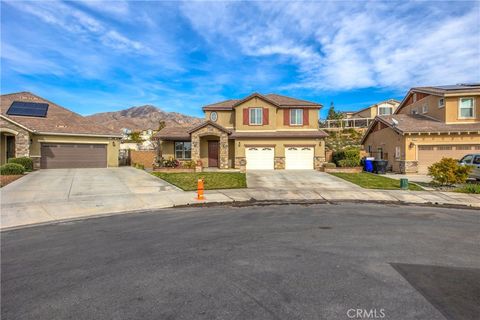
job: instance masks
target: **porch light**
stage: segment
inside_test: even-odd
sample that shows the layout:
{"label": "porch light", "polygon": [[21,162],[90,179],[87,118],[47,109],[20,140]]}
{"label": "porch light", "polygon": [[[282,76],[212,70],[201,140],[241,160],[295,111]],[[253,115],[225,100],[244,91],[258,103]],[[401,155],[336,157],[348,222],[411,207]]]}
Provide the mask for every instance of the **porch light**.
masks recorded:
{"label": "porch light", "polygon": [[410,141],[409,148],[413,148],[415,145],[412,141],[411,143]]}
{"label": "porch light", "polygon": [[238,142],[238,147],[242,146],[241,145],[241,142]]}

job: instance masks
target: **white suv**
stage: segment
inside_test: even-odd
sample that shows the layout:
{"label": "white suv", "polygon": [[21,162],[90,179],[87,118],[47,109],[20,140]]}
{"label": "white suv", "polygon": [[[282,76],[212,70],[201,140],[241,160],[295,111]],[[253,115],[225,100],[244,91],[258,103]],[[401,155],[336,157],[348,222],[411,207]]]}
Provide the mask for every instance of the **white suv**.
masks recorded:
{"label": "white suv", "polygon": [[468,154],[463,157],[459,162],[464,165],[469,165],[473,167],[471,173],[470,171],[469,177],[474,178],[478,180],[480,180],[480,154]]}

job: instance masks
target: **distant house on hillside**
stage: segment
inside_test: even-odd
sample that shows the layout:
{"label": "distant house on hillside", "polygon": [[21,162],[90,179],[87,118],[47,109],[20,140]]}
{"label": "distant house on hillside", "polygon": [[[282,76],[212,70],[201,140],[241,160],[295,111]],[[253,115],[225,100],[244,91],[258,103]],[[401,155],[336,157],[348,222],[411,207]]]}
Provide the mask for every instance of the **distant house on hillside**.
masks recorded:
{"label": "distant house on hillside", "polygon": [[375,118],[377,115],[381,116],[394,114],[394,113],[400,104],[400,101],[393,99],[389,99],[374,104],[355,112],[351,116],[351,118]]}
{"label": "distant house on hillside", "polygon": [[320,126],[324,129],[329,130],[340,130],[349,128],[360,129],[364,129],[368,127],[373,120],[377,115],[390,115],[394,113],[397,109],[400,103],[401,102],[394,99],[389,99],[371,105],[358,111],[342,111],[343,119],[328,120],[324,120],[320,122]]}
{"label": "distant house on hillside", "polygon": [[[151,140],[152,136],[159,131],[150,128],[146,129],[140,131],[127,128],[122,128],[122,142],[119,149],[126,150],[124,149],[131,150],[153,150],[155,147]],[[134,139],[133,135],[137,135]]]}

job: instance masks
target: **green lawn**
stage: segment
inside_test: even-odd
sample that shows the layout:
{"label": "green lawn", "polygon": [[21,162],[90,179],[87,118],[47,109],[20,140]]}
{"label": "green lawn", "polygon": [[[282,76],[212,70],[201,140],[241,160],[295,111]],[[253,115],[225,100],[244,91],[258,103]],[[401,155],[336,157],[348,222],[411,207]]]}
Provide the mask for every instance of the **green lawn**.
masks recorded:
{"label": "green lawn", "polygon": [[[358,185],[364,188],[371,189],[383,189],[400,190],[400,181],[398,180],[385,177],[370,173],[363,172],[361,173],[329,173],[335,176],[343,179]],[[416,185],[409,183],[409,190],[419,191],[424,189]]]}
{"label": "green lawn", "polygon": [[246,176],[244,173],[234,172],[214,172],[192,173],[175,173],[153,172],[152,174],[186,191],[197,190],[197,180],[204,177],[205,185],[204,184],[205,190],[220,189],[247,188],[246,180]]}

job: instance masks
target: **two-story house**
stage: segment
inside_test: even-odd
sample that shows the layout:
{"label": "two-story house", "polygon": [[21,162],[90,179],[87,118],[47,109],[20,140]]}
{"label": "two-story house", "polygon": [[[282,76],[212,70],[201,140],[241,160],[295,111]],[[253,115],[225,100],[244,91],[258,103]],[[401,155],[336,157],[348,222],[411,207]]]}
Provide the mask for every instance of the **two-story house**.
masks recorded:
{"label": "two-story house", "polygon": [[404,173],[427,173],[429,166],[445,157],[459,159],[469,153],[480,153],[480,84],[461,84],[454,85],[411,88],[393,115],[377,116],[367,130],[362,140],[365,150],[377,158],[388,160],[393,171]]}
{"label": "two-story house", "polygon": [[167,127],[158,132],[155,137],[160,140],[161,155],[165,158],[174,158],[181,161],[187,160],[201,161],[204,167],[217,167],[222,169],[233,168],[240,168],[242,163],[246,164],[246,170],[259,169],[319,169],[325,160],[325,145],[324,138],[328,134],[318,129],[318,120],[321,104],[297,99],[275,94],[261,94],[255,93],[243,99],[232,99],[204,106],[205,121],[199,125],[190,128],[178,127]]}
{"label": "two-story house", "polygon": [[394,113],[397,109],[400,103],[401,102],[394,99],[390,99],[376,103],[358,111],[352,113],[348,118],[374,118],[378,115],[382,116],[383,115],[390,115]]}

